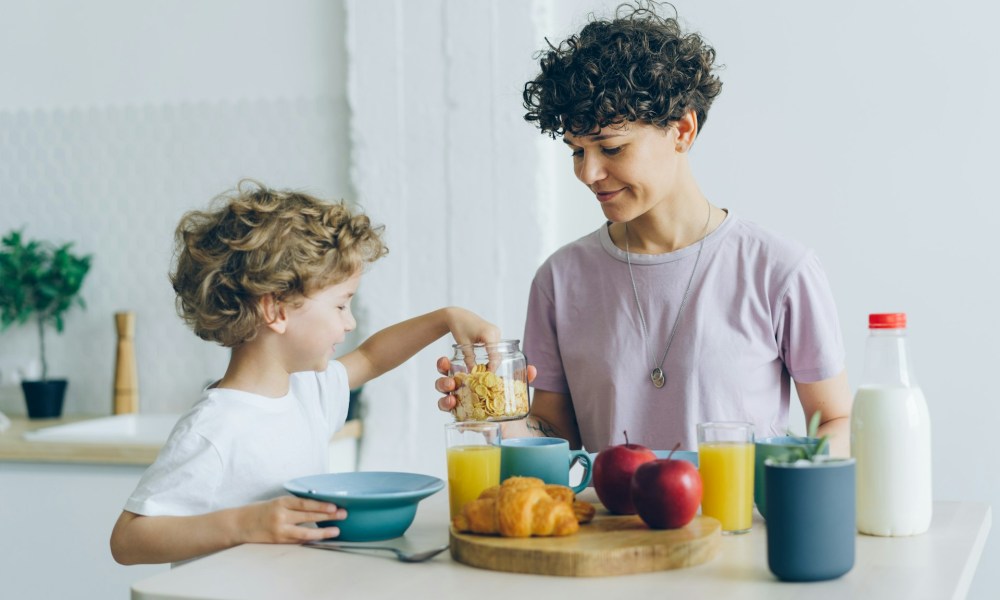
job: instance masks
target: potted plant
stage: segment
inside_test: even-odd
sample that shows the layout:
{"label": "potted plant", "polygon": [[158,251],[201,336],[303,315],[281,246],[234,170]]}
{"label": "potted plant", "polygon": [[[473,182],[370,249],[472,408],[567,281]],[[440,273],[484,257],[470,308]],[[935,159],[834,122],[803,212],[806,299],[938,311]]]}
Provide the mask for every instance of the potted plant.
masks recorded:
{"label": "potted plant", "polygon": [[51,326],[61,333],[64,327],[64,315],[73,305],[86,306],[79,294],[84,279],[90,267],[91,256],[77,256],[70,251],[72,243],[59,246],[43,241],[26,241],[21,230],[14,230],[4,236],[0,245],[0,332],[14,324],[26,324],[33,316],[37,324],[41,367],[41,381],[22,381],[29,418],[46,418],[57,417],[61,414],[67,381],[63,379],[49,379],[45,340],[46,329]]}
{"label": "potted plant", "polygon": [[[816,581],[836,578],[848,572],[854,566],[856,534],[855,511],[855,463],[853,458],[832,458],[823,454],[828,439],[824,435],[816,445],[790,446],[787,452],[765,460],[765,490],[767,501],[767,551],[769,568],[779,579],[789,581]],[[808,436],[815,439],[820,419],[818,410],[811,419]]]}

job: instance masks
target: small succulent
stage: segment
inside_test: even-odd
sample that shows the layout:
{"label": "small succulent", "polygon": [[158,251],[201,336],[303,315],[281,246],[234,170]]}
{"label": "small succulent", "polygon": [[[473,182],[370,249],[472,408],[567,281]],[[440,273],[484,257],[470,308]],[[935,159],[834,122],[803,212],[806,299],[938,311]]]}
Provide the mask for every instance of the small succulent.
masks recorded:
{"label": "small succulent", "polygon": [[[816,462],[823,452],[828,444],[828,436],[824,434],[815,445],[795,446],[789,446],[785,453],[771,458],[772,462],[781,464],[794,463],[801,460],[812,462]],[[807,437],[816,439],[821,418],[821,413],[817,410],[812,416],[809,423],[807,433]],[[790,431],[788,435],[794,435]]]}

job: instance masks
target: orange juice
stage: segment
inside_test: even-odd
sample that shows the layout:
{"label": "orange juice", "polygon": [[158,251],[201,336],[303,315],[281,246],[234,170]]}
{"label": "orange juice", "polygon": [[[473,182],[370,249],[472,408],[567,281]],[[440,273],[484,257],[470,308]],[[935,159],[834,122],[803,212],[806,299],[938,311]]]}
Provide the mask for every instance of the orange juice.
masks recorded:
{"label": "orange juice", "polygon": [[462,506],[466,503],[476,499],[484,489],[499,484],[501,456],[499,445],[477,445],[475,446],[460,446],[448,448],[447,453],[448,485],[451,517],[460,514]]}
{"label": "orange juice", "polygon": [[754,447],[753,443],[733,442],[714,442],[699,444],[699,469],[703,485],[702,514],[720,520],[723,532],[743,532],[751,529],[754,480]]}

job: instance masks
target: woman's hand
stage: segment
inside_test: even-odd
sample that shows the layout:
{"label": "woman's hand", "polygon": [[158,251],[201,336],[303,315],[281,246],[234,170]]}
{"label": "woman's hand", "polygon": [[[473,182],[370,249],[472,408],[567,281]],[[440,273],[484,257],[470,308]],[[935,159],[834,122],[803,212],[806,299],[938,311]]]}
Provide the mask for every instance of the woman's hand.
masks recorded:
{"label": "woman's hand", "polygon": [[[435,388],[437,392],[445,395],[438,400],[438,406],[441,411],[449,412],[455,408],[458,399],[451,393],[455,391],[457,386],[453,377],[449,376],[451,365],[450,360],[445,357],[440,357],[437,361],[436,365],[440,374],[445,375],[435,380]],[[537,369],[532,365],[528,365],[526,369],[527,381],[531,385],[537,374]]]}
{"label": "woman's hand", "polygon": [[333,520],[341,520],[347,517],[347,511],[330,503],[287,495],[268,501],[251,504],[241,508],[239,517],[240,543],[300,543],[339,536],[340,531],[338,527],[307,527],[301,524]]}
{"label": "woman's hand", "polygon": [[438,378],[435,382],[435,388],[437,392],[445,395],[438,400],[438,409],[444,412],[449,412],[453,410],[457,404],[457,398],[451,393],[455,391],[457,385],[454,379],[449,376],[451,365],[450,360],[445,357],[440,357],[437,361],[436,365],[439,373],[445,376]]}

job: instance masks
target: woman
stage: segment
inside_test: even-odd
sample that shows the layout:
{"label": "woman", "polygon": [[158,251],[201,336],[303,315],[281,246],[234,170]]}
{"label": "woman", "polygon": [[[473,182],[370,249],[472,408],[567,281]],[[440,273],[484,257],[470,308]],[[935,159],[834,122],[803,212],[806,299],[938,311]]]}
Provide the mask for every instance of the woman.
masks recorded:
{"label": "woman", "polygon": [[[608,220],[596,231],[558,250],[539,269],[532,284],[524,338],[524,353],[538,370],[531,414],[524,422],[506,425],[505,436],[540,435],[561,437],[594,451],[629,439],[652,448],[696,447],[695,424],[707,421],[749,421],[759,437],[785,434],[792,379],[807,418],[821,410],[820,434],[830,434],[833,454],[848,455],[850,398],[836,306],[816,254],[711,203],[696,183],[687,157],[722,86],[712,69],[716,53],[696,34],[683,33],[676,19],[658,15],[655,5],[621,6],[613,20],[592,20],[581,31],[543,53],[540,74],[524,86],[525,118],[553,137],[560,136],[571,153],[575,174],[594,194]],[[442,394],[454,390],[454,381],[444,376],[435,385]],[[455,406],[450,394],[438,402],[443,411]],[[443,358],[437,367],[446,374],[448,363]]]}

